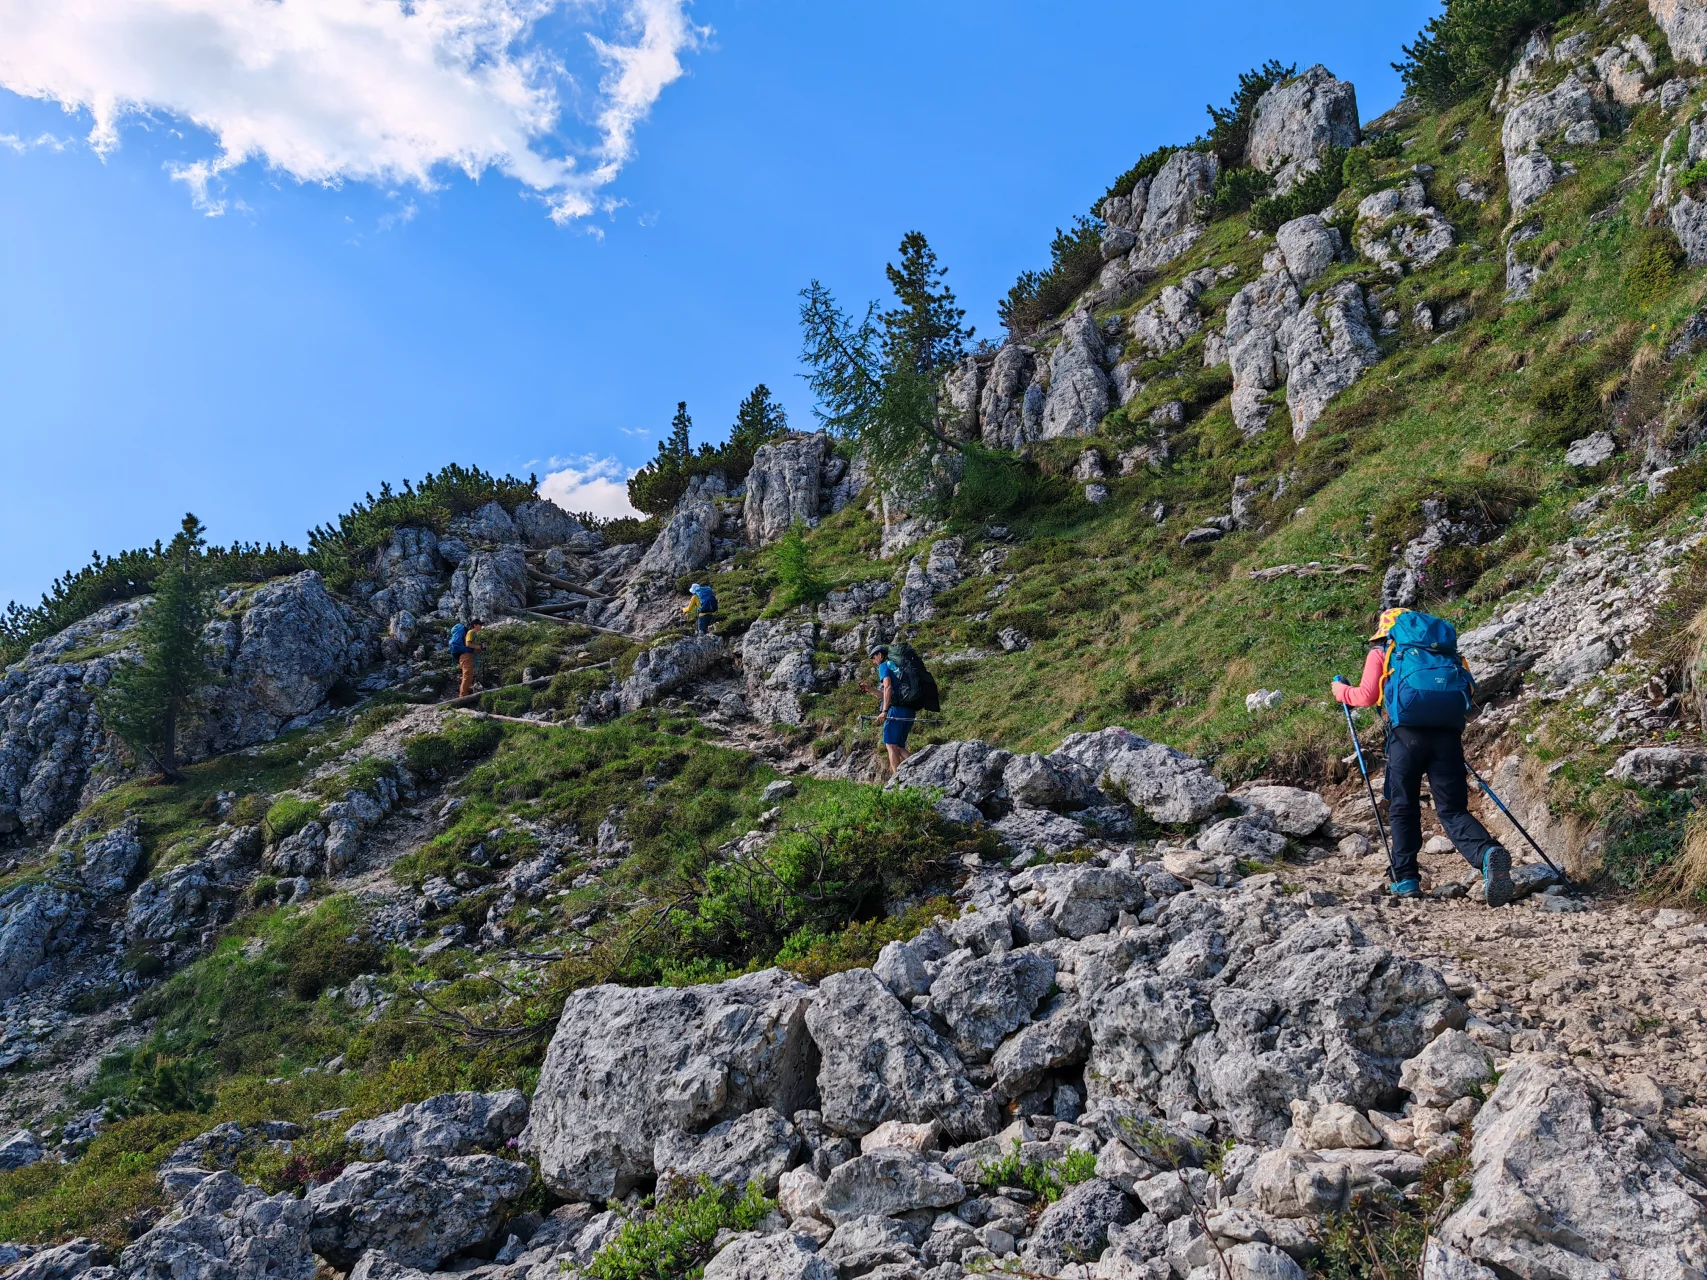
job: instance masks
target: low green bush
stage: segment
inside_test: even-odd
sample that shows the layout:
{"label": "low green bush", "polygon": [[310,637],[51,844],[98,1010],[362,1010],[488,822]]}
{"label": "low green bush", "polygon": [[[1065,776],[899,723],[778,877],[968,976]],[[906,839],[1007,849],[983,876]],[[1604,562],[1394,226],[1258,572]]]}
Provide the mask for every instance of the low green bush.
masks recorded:
{"label": "low green bush", "polygon": [[1049,1204],[1059,1200],[1067,1188],[1096,1177],[1096,1153],[1084,1150],[1071,1150],[1062,1158],[1049,1161],[1025,1160],[1021,1154],[1022,1144],[1016,1139],[1011,1152],[997,1160],[986,1162],[980,1166],[978,1178],[981,1185],[992,1188],[1023,1187]]}
{"label": "low green bush", "polygon": [[316,802],[292,796],[284,796],[273,802],[266,812],[263,822],[263,836],[268,843],[276,843],[296,833],[320,816],[320,806]]}
{"label": "low green bush", "polygon": [[405,758],[410,770],[417,772],[444,772],[491,754],[503,739],[504,729],[500,723],[463,716],[455,716],[437,733],[416,735],[405,742]]}
{"label": "low green bush", "polygon": [[1312,213],[1318,213],[1328,208],[1345,187],[1344,167],[1347,149],[1330,145],[1322,155],[1319,168],[1299,181],[1291,190],[1283,194],[1257,200],[1251,207],[1250,220],[1253,227],[1272,234],[1287,222]]}
{"label": "low green bush", "polygon": [[696,1280],[713,1254],[713,1245],[720,1231],[750,1231],[776,1206],[754,1182],[739,1196],[702,1178],[695,1186],[657,1202],[624,1224],[614,1238],[597,1252],[586,1268],[593,1280]]}

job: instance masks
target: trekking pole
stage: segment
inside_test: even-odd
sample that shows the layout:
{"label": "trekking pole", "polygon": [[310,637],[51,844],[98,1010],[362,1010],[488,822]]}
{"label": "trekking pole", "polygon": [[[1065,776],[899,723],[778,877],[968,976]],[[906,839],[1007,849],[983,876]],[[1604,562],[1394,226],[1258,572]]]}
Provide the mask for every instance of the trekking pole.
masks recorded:
{"label": "trekking pole", "polygon": [[1378,806],[1349,705],[1341,703],[1344,712],[1359,767],[1365,782],[1373,813],[1388,861],[1390,880],[1396,882],[1396,873],[1393,860],[1392,848]]}
{"label": "trekking pole", "polygon": [[1466,769],[1485,793],[1567,888],[1574,888],[1570,879],[1551,859],[1476,770],[1466,761]]}

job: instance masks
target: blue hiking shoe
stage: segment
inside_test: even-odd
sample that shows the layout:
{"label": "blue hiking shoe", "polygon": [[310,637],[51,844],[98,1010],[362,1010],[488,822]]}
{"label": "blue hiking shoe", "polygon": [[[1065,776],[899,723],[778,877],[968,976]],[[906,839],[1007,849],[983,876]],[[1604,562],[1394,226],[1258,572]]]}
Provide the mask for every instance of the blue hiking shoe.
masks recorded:
{"label": "blue hiking shoe", "polygon": [[1408,878],[1389,884],[1389,893],[1392,897],[1402,899],[1415,899],[1421,897],[1420,881]]}
{"label": "blue hiking shoe", "polygon": [[1489,907],[1500,907],[1508,904],[1515,899],[1515,889],[1510,873],[1510,854],[1502,846],[1495,844],[1487,847],[1483,854],[1483,877],[1486,902]]}

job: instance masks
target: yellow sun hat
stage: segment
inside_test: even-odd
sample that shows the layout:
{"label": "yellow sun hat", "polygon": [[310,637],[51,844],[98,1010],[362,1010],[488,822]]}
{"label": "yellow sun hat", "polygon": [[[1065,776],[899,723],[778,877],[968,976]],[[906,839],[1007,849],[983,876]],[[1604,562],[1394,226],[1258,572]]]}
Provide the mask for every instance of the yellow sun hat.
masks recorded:
{"label": "yellow sun hat", "polygon": [[1391,608],[1381,613],[1377,630],[1370,638],[1371,642],[1378,641],[1386,638],[1392,629],[1399,617],[1410,611],[1404,608]]}

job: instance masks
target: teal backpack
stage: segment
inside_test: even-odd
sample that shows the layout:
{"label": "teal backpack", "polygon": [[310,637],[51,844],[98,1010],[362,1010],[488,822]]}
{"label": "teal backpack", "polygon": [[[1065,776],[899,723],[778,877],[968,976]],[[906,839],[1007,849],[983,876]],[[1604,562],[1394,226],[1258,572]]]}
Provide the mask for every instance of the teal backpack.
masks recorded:
{"label": "teal backpack", "polygon": [[1385,659],[1384,706],[1392,727],[1462,729],[1473,699],[1475,682],[1458,653],[1456,629],[1442,618],[1410,610],[1398,617],[1387,637],[1389,647]]}

